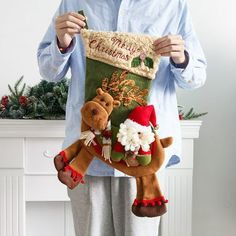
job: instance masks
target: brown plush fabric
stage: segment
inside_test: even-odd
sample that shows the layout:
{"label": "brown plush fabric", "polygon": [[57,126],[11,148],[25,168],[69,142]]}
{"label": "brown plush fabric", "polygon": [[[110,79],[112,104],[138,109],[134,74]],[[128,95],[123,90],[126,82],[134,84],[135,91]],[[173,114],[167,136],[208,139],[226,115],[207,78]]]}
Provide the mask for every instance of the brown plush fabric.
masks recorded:
{"label": "brown plush fabric", "polygon": [[146,216],[147,217],[151,217],[160,216],[166,213],[167,209],[164,201],[163,203],[162,201],[161,205],[155,204],[155,201],[151,201],[159,198],[161,199],[163,195],[162,194],[159,184],[158,180],[155,174],[149,174],[151,175],[147,175],[140,177],[136,177],[137,188],[137,192],[136,199],[137,200],[141,202],[143,200],[148,200],[154,204],[147,204],[146,206],[142,204],[135,205],[133,204],[132,208],[132,212],[137,216],[142,217]]}
{"label": "brown plush fabric", "polygon": [[101,131],[105,129],[107,125],[108,120],[113,108],[119,106],[119,101],[114,100],[112,96],[110,94],[103,92],[101,88],[97,88],[97,96],[93,98],[93,100],[85,103],[81,110],[82,118],[84,123],[88,125],[89,128],[94,128],[92,129],[97,130]]}
{"label": "brown plush fabric", "polygon": [[[61,182],[72,189],[82,182],[82,179],[85,174],[88,167],[95,156],[107,164],[121,171],[130,176],[136,177],[137,189],[137,194],[136,199],[132,207],[132,210],[135,215],[142,217],[144,216],[151,217],[162,215],[166,212],[165,199],[164,199],[157,179],[155,174],[164,162],[164,148],[169,146],[173,141],[171,137],[160,139],[157,134],[155,140],[151,146],[152,152],[151,162],[145,166],[132,166],[128,167],[125,162],[112,162],[105,160],[100,149],[101,149],[99,142],[95,142],[96,138],[93,138],[93,142],[88,145],[85,144],[85,140],[78,140],[70,146],[61,152],[61,154],[56,156],[54,161],[56,168],[58,171],[58,177]],[[113,99],[109,94],[105,93],[100,89],[97,89],[97,96],[91,101],[86,102],[81,110],[82,116],[81,133],[88,132],[93,135],[91,128],[96,130],[103,131],[107,125],[109,117],[114,107],[119,106],[119,102],[113,100]]]}
{"label": "brown plush fabric", "polygon": [[[102,156],[98,155],[98,154],[92,146],[87,146],[83,145],[92,156],[96,156],[102,161],[116,169],[121,171],[126,174],[135,177],[140,177],[142,176],[156,173],[160,168],[164,161],[164,149],[162,145],[161,141],[157,135],[156,138],[154,153],[152,154],[152,158],[151,163],[146,166],[142,166],[132,167],[133,166],[128,167],[125,162],[115,162],[109,163],[111,162],[106,162]],[[173,140],[172,137],[169,137],[165,139],[171,144]]]}
{"label": "brown plush fabric", "polygon": [[[88,167],[95,156],[105,163],[122,172],[128,175],[136,178],[137,186],[137,195],[132,207],[132,210],[135,215],[142,217],[146,216],[151,217],[162,215],[166,212],[166,201],[162,195],[158,180],[155,174],[160,168],[164,161],[164,148],[169,146],[173,141],[171,137],[160,139],[157,134],[156,123],[154,118],[150,116],[144,116],[146,112],[139,112],[141,118],[148,118],[147,122],[142,123],[143,119],[136,119],[132,128],[130,124],[122,130],[122,126],[131,112],[138,108],[150,107],[154,105],[148,105],[148,96],[151,85],[151,81],[156,77],[156,73],[160,62],[160,56],[155,51],[152,46],[153,42],[158,38],[145,35],[139,35],[131,33],[113,32],[100,32],[82,29],[81,36],[85,46],[86,58],[85,103],[81,110],[82,119],[81,124],[81,134],[80,139],[60,153],[54,160],[55,166],[58,171],[58,179],[72,189],[80,183],[82,183],[83,177]],[[144,131],[143,126],[150,128],[150,132]],[[120,143],[121,148],[115,148],[115,143]],[[120,138],[121,132],[128,136]],[[134,158],[127,161],[128,156]],[[153,115],[155,111],[153,107]]]}
{"label": "brown plush fabric", "polygon": [[68,161],[71,161],[78,153],[81,149],[82,148],[82,144],[80,140],[78,140],[74,143],[68,148],[64,150],[67,158],[68,158]]}
{"label": "brown plush fabric", "polygon": [[74,158],[70,164],[70,166],[83,176],[84,176],[88,167],[93,159],[93,156],[84,148],[83,147],[75,158]]}

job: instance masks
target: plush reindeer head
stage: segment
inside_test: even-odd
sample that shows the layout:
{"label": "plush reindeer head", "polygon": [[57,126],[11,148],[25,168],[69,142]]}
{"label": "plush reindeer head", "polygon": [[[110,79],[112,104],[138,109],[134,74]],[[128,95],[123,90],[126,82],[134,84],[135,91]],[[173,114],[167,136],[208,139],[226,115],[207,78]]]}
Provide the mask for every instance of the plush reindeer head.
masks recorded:
{"label": "plush reindeer head", "polygon": [[108,93],[104,92],[101,88],[99,88],[95,91],[97,92],[97,96],[92,99],[92,100],[85,103],[81,110],[82,118],[85,123],[90,127],[96,130],[102,131],[106,128],[109,117],[113,109],[114,108],[119,106],[120,102],[116,100],[114,100],[112,96]]}

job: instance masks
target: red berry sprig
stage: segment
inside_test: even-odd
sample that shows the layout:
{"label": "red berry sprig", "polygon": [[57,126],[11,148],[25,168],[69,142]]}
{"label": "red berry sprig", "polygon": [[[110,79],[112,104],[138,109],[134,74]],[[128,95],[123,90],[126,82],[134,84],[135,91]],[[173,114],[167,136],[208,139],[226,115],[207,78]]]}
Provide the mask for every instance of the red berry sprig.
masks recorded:
{"label": "red berry sprig", "polygon": [[26,106],[28,103],[28,98],[25,96],[20,96],[19,98],[19,102],[21,106]]}
{"label": "red berry sprig", "polygon": [[5,107],[8,105],[9,101],[9,100],[8,96],[3,96],[1,100],[1,104],[4,108]]}
{"label": "red berry sprig", "polygon": [[179,120],[183,120],[183,114],[179,114]]}

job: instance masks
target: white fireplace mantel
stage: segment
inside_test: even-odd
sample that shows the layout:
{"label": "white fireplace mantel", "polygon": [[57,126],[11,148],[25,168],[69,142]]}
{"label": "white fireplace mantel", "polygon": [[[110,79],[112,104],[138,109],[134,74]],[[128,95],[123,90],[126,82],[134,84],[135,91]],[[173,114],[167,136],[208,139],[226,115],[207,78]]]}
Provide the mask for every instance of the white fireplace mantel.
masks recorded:
{"label": "white fireplace mantel", "polygon": [[[52,157],[61,149],[61,145],[65,134],[64,131],[65,121],[57,120],[14,120],[2,119],[0,122],[0,149],[1,153],[0,162],[0,236],[36,236],[40,235],[61,236],[73,236],[72,218],[69,210],[70,206],[65,187],[57,181],[56,172],[53,165]],[[194,139],[199,138],[199,131],[202,121],[181,121],[183,153],[181,164],[174,167],[169,168],[165,177],[165,191],[170,203],[168,207],[168,212],[162,220],[161,231],[162,236],[191,236],[192,200],[192,182],[193,160],[193,149]],[[47,220],[43,218],[54,215],[54,219],[50,224],[45,226]],[[38,226],[38,217],[40,220],[41,227]],[[48,233],[44,232],[47,227]],[[60,224],[63,220],[64,224]]]}

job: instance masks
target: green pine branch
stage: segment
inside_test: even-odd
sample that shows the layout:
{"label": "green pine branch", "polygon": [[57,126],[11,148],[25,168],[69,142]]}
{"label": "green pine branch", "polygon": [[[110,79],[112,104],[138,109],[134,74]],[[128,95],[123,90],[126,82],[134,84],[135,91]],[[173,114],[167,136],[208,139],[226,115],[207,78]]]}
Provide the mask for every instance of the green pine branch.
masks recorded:
{"label": "green pine branch", "polygon": [[193,112],[192,114],[187,116],[183,116],[183,119],[186,120],[195,119],[208,114],[208,112],[198,113]]}
{"label": "green pine branch", "polygon": [[22,93],[23,94],[25,86],[25,84],[24,84],[22,89],[19,93],[19,87],[23,79],[23,76],[21,76],[20,79],[19,78],[15,84],[14,89],[15,93],[19,98],[21,91]]}
{"label": "green pine branch", "polygon": [[61,81],[56,83],[50,82],[43,80],[39,82],[39,83],[32,87],[26,86],[25,82],[22,86],[23,80],[23,76],[16,81],[15,86],[8,85],[9,91],[8,100],[9,98],[8,104],[4,108],[0,107],[0,118],[25,119],[65,119],[65,113],[67,98],[69,81],[66,79],[61,80]]}
{"label": "green pine branch", "polygon": [[187,120],[196,119],[200,117],[208,114],[208,112],[204,112],[200,113],[195,112],[193,107],[192,107],[186,112],[184,111],[184,107],[180,105],[178,106],[179,114],[182,120]]}

